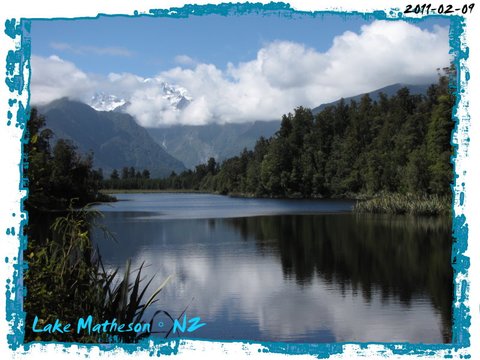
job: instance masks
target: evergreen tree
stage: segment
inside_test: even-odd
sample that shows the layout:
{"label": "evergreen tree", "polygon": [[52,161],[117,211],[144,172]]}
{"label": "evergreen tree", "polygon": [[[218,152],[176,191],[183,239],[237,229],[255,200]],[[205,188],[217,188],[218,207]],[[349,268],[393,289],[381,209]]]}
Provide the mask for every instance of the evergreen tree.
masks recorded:
{"label": "evergreen tree", "polygon": [[111,172],[110,179],[113,180],[119,180],[119,175],[117,169],[113,169],[112,174]]}

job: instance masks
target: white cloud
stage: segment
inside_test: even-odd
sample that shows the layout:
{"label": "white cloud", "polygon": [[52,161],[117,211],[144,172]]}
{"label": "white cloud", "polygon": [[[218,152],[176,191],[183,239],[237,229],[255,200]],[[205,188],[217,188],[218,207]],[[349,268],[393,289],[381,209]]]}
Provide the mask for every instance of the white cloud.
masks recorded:
{"label": "white cloud", "polygon": [[[173,110],[171,107],[170,102],[162,97],[163,94],[159,86],[143,86],[134,91],[130,99],[130,104],[127,109],[128,112],[135,116],[138,122],[144,126],[151,125],[155,125],[155,123],[151,121],[157,117],[153,114],[161,114],[163,124],[171,124],[175,123],[175,116],[178,111]],[[148,108],[148,112],[144,110]]]}
{"label": "white cloud", "polygon": [[192,58],[187,55],[178,55],[174,58],[174,62],[179,65],[190,66],[196,65],[198,62]]}
{"label": "white cloud", "polygon": [[[177,56],[176,61],[182,65],[163,72],[150,81],[132,74],[110,74],[106,79],[94,78],[83,73],[72,64],[56,58],[45,59],[34,57],[32,80],[32,96],[38,100],[63,95],[79,97],[94,85],[101,90],[130,98],[131,104],[127,110],[143,125],[158,126],[176,123],[200,124],[210,122],[234,122],[275,119],[301,105],[312,107],[344,97],[355,95],[395,83],[421,84],[435,81],[438,68],[448,66],[450,62],[448,29],[437,26],[431,31],[421,29],[412,24],[400,21],[377,21],[362,27],[360,33],[347,32],[334,38],[331,48],[325,52],[319,52],[302,44],[285,41],[276,41],[265,46],[258,51],[255,60],[236,64],[229,63],[224,71],[211,64],[197,64],[191,68],[194,60],[185,55]],[[157,85],[164,80],[184,87],[194,100],[182,111],[173,111],[162,97]]]}
{"label": "white cloud", "polygon": [[32,73],[30,86],[31,90],[31,102],[34,104],[43,104],[62,97],[68,97],[80,100],[87,100],[97,85],[96,81],[90,76],[80,70],[72,63],[61,59],[57,56],[51,56],[47,58],[32,55],[31,60]]}

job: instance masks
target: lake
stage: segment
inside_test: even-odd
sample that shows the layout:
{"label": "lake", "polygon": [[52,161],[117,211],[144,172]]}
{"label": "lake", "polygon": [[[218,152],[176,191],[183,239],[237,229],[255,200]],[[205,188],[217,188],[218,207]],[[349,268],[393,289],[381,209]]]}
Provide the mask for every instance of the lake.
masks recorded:
{"label": "lake", "polygon": [[[144,263],[145,282],[154,275],[151,292],[170,275],[174,275],[148,314],[160,309],[178,318],[185,309],[187,318],[199,317],[206,325],[193,332],[177,333],[169,336],[221,340],[248,340],[266,342],[322,343],[329,342],[386,342],[443,343],[451,341],[453,283],[451,261],[451,220],[443,218],[352,214],[351,210],[353,203],[349,201],[311,200],[247,199],[207,194],[150,193],[146,194],[114,194],[121,201],[97,206],[106,215],[101,221],[115,236],[116,242],[104,238],[101,231],[94,231],[94,240],[98,244],[103,261],[109,269],[124,267],[130,257],[134,270]],[[158,316],[153,330],[169,329],[172,323],[164,316]]]}

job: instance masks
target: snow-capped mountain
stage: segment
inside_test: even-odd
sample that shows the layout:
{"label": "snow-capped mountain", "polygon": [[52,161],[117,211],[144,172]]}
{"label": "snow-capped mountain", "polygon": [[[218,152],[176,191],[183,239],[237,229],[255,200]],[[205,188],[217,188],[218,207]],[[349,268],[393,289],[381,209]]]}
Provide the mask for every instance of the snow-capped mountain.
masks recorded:
{"label": "snow-capped mountain", "polygon": [[127,102],[125,99],[117,97],[118,96],[106,94],[102,92],[98,92],[93,95],[89,103],[91,107],[98,111],[113,111],[125,105]]}
{"label": "snow-capped mountain", "polygon": [[[142,81],[148,86],[155,86],[160,89],[161,97],[169,102],[172,109],[181,110],[188,106],[192,100],[185,88],[179,87],[157,79],[148,78]],[[127,97],[120,97],[113,94],[108,94],[104,92],[98,92],[93,95],[88,104],[97,111],[126,111],[130,103],[130,99]]]}
{"label": "snow-capped mountain", "polygon": [[[159,85],[163,92],[164,93],[163,98],[169,100],[170,104],[175,108],[180,110],[186,107],[193,99],[188,95],[188,91],[184,88],[177,86],[172,85],[165,82],[160,82]],[[147,79],[147,81],[149,80],[151,79]]]}

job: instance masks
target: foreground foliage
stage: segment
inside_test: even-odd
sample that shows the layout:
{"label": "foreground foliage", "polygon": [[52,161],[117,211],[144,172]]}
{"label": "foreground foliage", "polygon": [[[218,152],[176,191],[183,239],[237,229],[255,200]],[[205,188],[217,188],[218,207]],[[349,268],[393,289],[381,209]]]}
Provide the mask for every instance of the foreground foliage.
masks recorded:
{"label": "foreground foliage", "polygon": [[24,277],[28,292],[24,306],[27,316],[25,341],[41,340],[45,341],[110,342],[115,339],[124,342],[135,342],[151,333],[122,333],[117,331],[99,334],[78,333],[74,330],[68,333],[34,333],[32,327],[35,317],[39,318],[36,329],[41,329],[46,324],[52,324],[58,319],[64,324],[71,323],[73,328],[80,317],[86,318],[89,314],[98,322],[115,319],[120,324],[141,323],[146,309],[154,302],[156,297],[168,282],[169,278],[144,302],[144,297],[153,279],[142,286],[141,273],[143,265],[137,270],[131,270],[129,261],[123,276],[118,276],[118,270],[106,272],[99,255],[93,247],[89,234],[89,229],[93,220],[102,214],[87,208],[69,211],[63,216],[55,217],[46,238],[41,240],[34,237],[29,237],[29,247],[25,257],[29,265]]}
{"label": "foreground foliage", "polygon": [[[40,341],[111,342],[135,342],[151,334],[144,332],[123,332],[93,333],[83,332],[78,334],[74,328],[79,318],[86,318],[90,315],[98,322],[115,319],[118,324],[140,323],[144,321],[145,310],[153,303],[169,279],[153,292],[149,299],[144,299],[153,279],[143,285],[141,276],[142,268],[132,270],[129,262],[122,277],[117,271],[106,271],[102,264],[100,255],[93,246],[90,235],[92,225],[101,214],[91,209],[87,202],[111,199],[98,192],[99,179],[96,172],[92,170],[92,154],[82,158],[71,143],[59,139],[54,148],[50,148],[51,131],[44,129],[45,119],[32,110],[26,134],[24,152],[26,156],[24,172],[28,179],[29,193],[24,205],[29,214],[29,223],[24,229],[28,239],[28,247],[23,256],[28,266],[23,276],[27,292],[24,302],[24,309],[26,313],[25,341]],[[71,332],[34,332],[33,325],[37,318],[35,329],[40,330],[47,324],[54,324],[57,319],[64,325],[72,324]]]}

